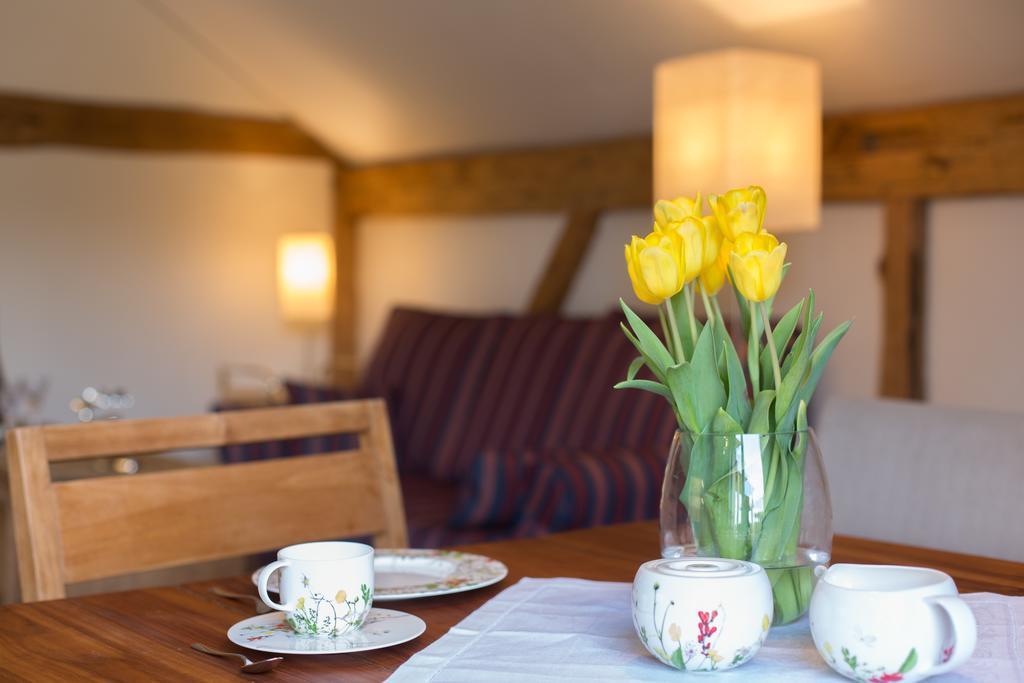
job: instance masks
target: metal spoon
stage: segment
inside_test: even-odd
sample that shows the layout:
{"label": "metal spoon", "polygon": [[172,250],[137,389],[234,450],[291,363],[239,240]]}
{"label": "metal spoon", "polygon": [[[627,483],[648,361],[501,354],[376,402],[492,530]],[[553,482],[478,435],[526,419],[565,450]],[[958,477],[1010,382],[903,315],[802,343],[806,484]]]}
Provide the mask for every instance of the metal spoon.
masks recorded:
{"label": "metal spoon", "polygon": [[226,652],[215,650],[199,643],[194,643],[190,646],[196,650],[207,654],[215,656],[236,658],[242,661],[242,665],[240,671],[245,673],[256,674],[268,672],[277,667],[285,659],[280,656],[254,662],[243,655],[239,653]]}
{"label": "metal spoon", "polygon": [[211,593],[224,598],[253,602],[254,603],[257,614],[265,614],[274,610],[267,605],[257,596],[235,593],[217,587],[213,587],[209,589]]}

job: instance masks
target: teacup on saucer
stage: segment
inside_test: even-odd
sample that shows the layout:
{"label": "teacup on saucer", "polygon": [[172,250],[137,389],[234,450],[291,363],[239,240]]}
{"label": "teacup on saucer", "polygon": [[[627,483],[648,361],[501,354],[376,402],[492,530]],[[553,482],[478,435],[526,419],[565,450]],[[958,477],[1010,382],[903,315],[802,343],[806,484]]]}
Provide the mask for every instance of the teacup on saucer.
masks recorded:
{"label": "teacup on saucer", "polygon": [[[258,580],[258,589],[261,599],[271,608],[287,613],[287,622],[297,634],[319,637],[336,637],[360,629],[372,605],[374,587],[373,548],[365,544],[349,542],[314,542],[290,546],[278,551],[278,560],[262,568]],[[271,574],[278,570],[282,572],[279,591],[282,602],[278,604],[269,597],[267,587]]]}

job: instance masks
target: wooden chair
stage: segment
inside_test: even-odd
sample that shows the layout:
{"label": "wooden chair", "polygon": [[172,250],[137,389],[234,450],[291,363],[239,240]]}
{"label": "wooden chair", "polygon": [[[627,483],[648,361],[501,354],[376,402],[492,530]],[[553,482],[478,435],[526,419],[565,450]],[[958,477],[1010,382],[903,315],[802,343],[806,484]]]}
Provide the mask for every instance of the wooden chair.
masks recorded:
{"label": "wooden chair", "polygon": [[[370,400],[248,410],[182,417],[19,428],[7,433],[10,487],[23,601],[64,598],[66,584],[265,551],[298,542],[369,535],[382,547],[406,547],[407,533],[387,413],[383,400]],[[61,482],[51,482],[49,462],[286,439],[338,433],[358,434],[357,450],[120,477],[107,477]]]}

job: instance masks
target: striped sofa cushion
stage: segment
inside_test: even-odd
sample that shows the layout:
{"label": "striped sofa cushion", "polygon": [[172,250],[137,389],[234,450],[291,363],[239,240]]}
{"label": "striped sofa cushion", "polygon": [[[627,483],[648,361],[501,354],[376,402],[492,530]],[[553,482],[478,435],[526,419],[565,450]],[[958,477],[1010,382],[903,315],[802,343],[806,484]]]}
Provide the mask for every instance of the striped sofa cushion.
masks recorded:
{"label": "striped sofa cushion", "polygon": [[392,313],[365,373],[360,394],[369,397],[384,397],[388,404],[397,455],[401,469],[406,472],[423,472],[436,457],[440,442],[454,416],[453,411],[457,393],[466,390],[466,383],[474,383],[480,367],[489,365],[490,354],[509,319],[499,316],[476,317],[444,314],[406,308],[396,308]]}
{"label": "striped sofa cushion", "polygon": [[[619,328],[621,314],[617,312],[593,321],[581,335],[574,347],[572,359],[550,413],[545,435],[539,446],[543,448],[600,449],[614,447],[640,449],[650,447],[667,449],[676,428],[676,423],[672,407],[664,398],[648,392],[633,390],[614,390],[612,386],[625,378],[627,367],[638,354]],[[640,376],[651,379],[644,369]]]}
{"label": "striped sofa cushion", "polygon": [[479,453],[466,476],[461,480],[457,501],[449,523],[452,528],[489,528],[513,525],[517,523],[535,477],[537,467],[542,457],[548,457],[531,450],[512,450],[490,449]]}
{"label": "striped sofa cushion", "polygon": [[639,450],[617,449],[594,451],[544,459],[537,467],[535,478],[525,499],[516,535],[528,536],[571,529],[655,518],[659,511],[660,491],[668,449],[667,445],[663,448]]}
{"label": "striped sofa cushion", "polygon": [[590,337],[597,323],[589,319],[577,320],[541,315],[506,319],[506,324],[492,346],[480,345],[474,358],[468,363],[467,376],[451,408],[450,419],[430,471],[435,478],[456,481],[468,472],[476,455],[487,449],[520,450],[540,446],[545,440],[554,405],[565,388],[564,384],[581,339]]}
{"label": "striped sofa cushion", "polygon": [[616,391],[611,387],[625,377],[627,367],[637,353],[619,329],[620,313],[597,318],[569,319],[551,316],[525,316],[507,321],[495,348],[477,350],[488,362],[471,361],[430,472],[437,479],[456,480],[468,473],[477,454],[486,450],[536,450],[668,447],[676,425],[671,406],[660,396],[634,390]]}

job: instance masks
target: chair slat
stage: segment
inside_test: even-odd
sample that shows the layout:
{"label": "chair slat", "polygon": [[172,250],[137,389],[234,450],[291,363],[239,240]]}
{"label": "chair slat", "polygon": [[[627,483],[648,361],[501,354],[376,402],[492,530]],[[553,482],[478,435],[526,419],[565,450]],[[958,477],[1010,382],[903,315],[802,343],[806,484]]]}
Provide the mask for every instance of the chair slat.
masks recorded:
{"label": "chair slat", "polygon": [[387,414],[382,400],[311,404],[287,407],[243,410],[218,414],[224,421],[224,437],[227,444],[246,443],[343,433],[365,433],[370,427],[370,414],[379,408]]}
{"label": "chair slat", "polygon": [[105,456],[134,455],[172,450],[219,447],[228,444],[247,443],[342,433],[355,433],[367,430],[369,423],[368,402],[331,403],[236,411],[196,416],[99,422],[87,424],[57,425],[47,427],[44,433],[49,461],[75,460]]}
{"label": "chair slat", "polygon": [[65,580],[74,582],[275,549],[291,543],[372,534],[383,531],[384,521],[374,463],[358,451],[120,477],[89,479],[54,484],[64,538]]}
{"label": "chair slat", "polygon": [[47,457],[51,462],[92,458],[106,456],[132,455],[182,449],[216,447],[224,445],[224,425],[218,414],[157,419],[106,421],[84,424],[54,425],[45,428],[44,433]]}

